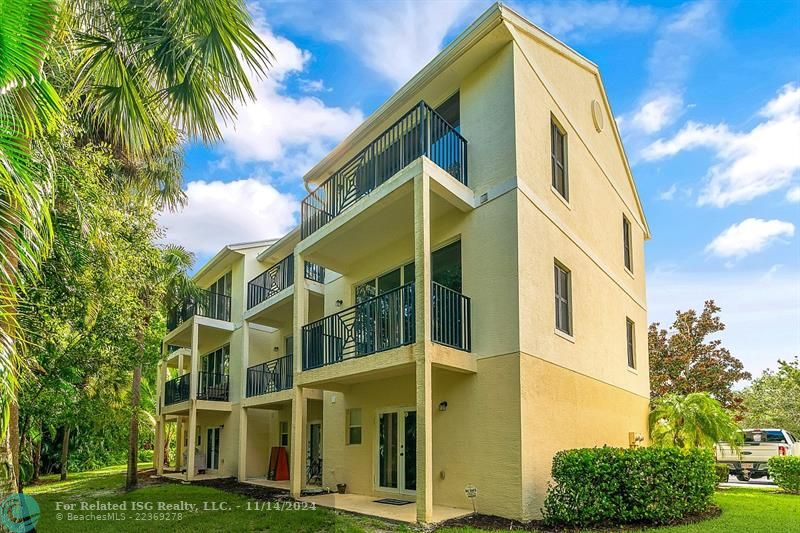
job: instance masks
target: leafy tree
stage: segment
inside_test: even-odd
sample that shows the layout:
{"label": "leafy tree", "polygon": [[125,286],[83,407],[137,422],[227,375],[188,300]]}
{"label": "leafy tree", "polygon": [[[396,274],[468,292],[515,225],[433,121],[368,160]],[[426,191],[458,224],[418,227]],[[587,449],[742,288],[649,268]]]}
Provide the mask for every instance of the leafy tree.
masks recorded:
{"label": "leafy tree", "polygon": [[660,323],[650,324],[648,335],[651,390],[651,398],[658,398],[671,393],[682,395],[698,392],[707,392],[728,408],[735,407],[739,401],[732,388],[737,381],[751,379],[751,373],[744,371],[742,362],[723,347],[720,340],[708,338],[726,329],[718,314],[720,309],[713,300],[705,301],[703,311],[698,315],[694,309],[676,312],[676,318],[669,331],[660,328]]}
{"label": "leafy tree", "polygon": [[711,448],[718,442],[727,442],[737,448],[742,438],[738,427],[732,417],[719,402],[707,393],[695,393],[685,395],[667,394],[653,401],[649,419],[651,440],[655,445],[683,448]]}
{"label": "leafy tree", "polygon": [[785,429],[796,435],[800,435],[800,358],[796,357],[790,361],[779,361],[778,370],[767,370],[748,387],[742,392],[744,417],[742,424],[746,427],[772,427]]}

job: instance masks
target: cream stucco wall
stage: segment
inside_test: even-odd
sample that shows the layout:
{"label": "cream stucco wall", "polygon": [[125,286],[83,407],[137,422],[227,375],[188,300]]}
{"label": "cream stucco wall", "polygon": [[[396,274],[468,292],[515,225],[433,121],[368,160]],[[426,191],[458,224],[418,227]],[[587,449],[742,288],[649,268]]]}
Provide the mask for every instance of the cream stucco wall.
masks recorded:
{"label": "cream stucco wall", "polygon": [[[458,209],[435,193],[431,200],[430,249],[461,239],[463,291],[472,301],[472,369],[434,367],[431,380],[433,504],[470,508],[463,489],[469,483],[479,488],[478,512],[522,519],[538,518],[546,488],[553,454],[561,449],[608,444],[627,447],[629,431],[645,433],[649,392],[648,377],[644,246],[647,230],[598,78],[585,61],[571,59],[514,24],[501,21],[482,60],[466,53],[427,85],[422,86],[372,127],[376,135],[421,98],[435,106],[458,89],[461,101],[461,133],[469,142],[469,186],[474,194],[470,209]],[[323,421],[323,486],[347,483],[349,492],[381,496],[376,483],[377,412],[394,408],[413,408],[419,400],[414,367],[396,365],[390,378],[377,372],[329,383],[321,398],[308,400],[302,433],[298,448],[304,466],[308,421]],[[368,223],[392,225],[391,238],[380,239],[380,226],[361,233],[345,226],[336,237],[346,255],[348,238],[378,237],[370,246],[363,259],[347,262],[345,271],[327,276],[322,304],[313,303],[309,321],[353,305],[355,285],[410,262],[415,256],[414,193],[409,186],[400,200],[386,209],[398,218],[384,221],[371,214]],[[242,323],[247,281],[270,266],[255,259],[260,249],[252,248],[227,261],[233,275],[233,332],[201,337],[201,355],[224,341],[231,343],[231,413],[199,413],[202,439],[207,425],[224,423],[224,472],[236,473],[244,353]],[[292,406],[286,403],[269,410],[249,408],[246,453],[246,476],[264,475],[270,447],[278,444],[278,422],[291,422]],[[569,338],[554,332],[553,265],[556,259],[572,272],[573,335]],[[564,203],[551,189],[550,120],[554,117],[567,132],[570,199]],[[249,329],[248,367],[284,355],[284,338],[293,331],[293,323],[276,330]],[[346,413],[346,408],[362,408],[362,444],[346,445]],[[623,267],[622,214],[633,223],[633,273]],[[625,317],[635,322],[637,366],[630,370],[626,361]],[[590,113],[592,99],[602,103],[606,128],[596,132]],[[354,145],[341,150],[342,163],[364,145]],[[370,363],[366,357],[349,368],[365,369]],[[370,204],[367,196],[348,216]],[[447,401],[446,411],[435,407]]]}

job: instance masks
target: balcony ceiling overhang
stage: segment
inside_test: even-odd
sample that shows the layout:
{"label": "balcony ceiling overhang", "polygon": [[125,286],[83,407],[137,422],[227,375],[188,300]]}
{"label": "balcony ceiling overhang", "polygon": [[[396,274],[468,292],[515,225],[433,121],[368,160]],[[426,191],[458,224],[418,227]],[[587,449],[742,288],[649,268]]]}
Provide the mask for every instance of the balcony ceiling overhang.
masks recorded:
{"label": "balcony ceiling overhang", "polygon": [[456,212],[467,212],[473,209],[474,195],[470,189],[459,182],[425,157],[420,157],[300,243],[298,249],[307,260],[344,275],[357,264],[383,251],[387,247],[407,246],[409,257],[413,256],[414,212],[414,178],[424,172],[430,179],[431,185],[430,215],[432,223],[444,216]]}

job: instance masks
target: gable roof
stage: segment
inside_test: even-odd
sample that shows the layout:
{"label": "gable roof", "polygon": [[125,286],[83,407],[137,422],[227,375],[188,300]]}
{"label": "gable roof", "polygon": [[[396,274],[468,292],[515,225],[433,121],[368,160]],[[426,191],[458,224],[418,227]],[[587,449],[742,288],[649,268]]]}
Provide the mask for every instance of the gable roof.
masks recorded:
{"label": "gable roof", "polygon": [[[551,49],[563,57],[591,73],[597,80],[606,114],[611,118],[610,122],[616,145],[622,158],[628,181],[633,191],[637,210],[643,226],[645,239],[649,239],[651,235],[638,192],[622,142],[620,134],[597,65],[586,58],[556,38],[529,21],[507,6],[499,2],[493,4],[416,74],[368,117],[350,134],[304,175],[304,182],[308,191],[310,184],[321,179],[328,168],[354,146],[367,140],[369,135],[375,127],[396,112],[399,106],[420,90],[497,27],[504,24],[523,31],[532,37],[539,43]],[[508,41],[515,39],[513,31],[508,31]]]}

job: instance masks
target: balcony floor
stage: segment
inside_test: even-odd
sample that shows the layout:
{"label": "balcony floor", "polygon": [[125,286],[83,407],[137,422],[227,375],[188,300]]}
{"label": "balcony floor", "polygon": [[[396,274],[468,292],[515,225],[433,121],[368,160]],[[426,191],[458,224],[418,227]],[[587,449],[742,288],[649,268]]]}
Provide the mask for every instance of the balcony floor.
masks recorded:
{"label": "balcony floor", "polygon": [[[413,499],[409,498],[410,504],[400,506],[376,503],[374,502],[384,496],[371,496],[356,494],[346,494],[342,495],[334,493],[321,495],[300,497],[299,501],[312,502],[323,507],[377,517],[400,522],[411,523],[416,523],[416,506]],[[460,509],[438,505],[434,505],[432,523],[437,523],[471,514],[472,510]],[[401,496],[396,499],[407,499]]]}

